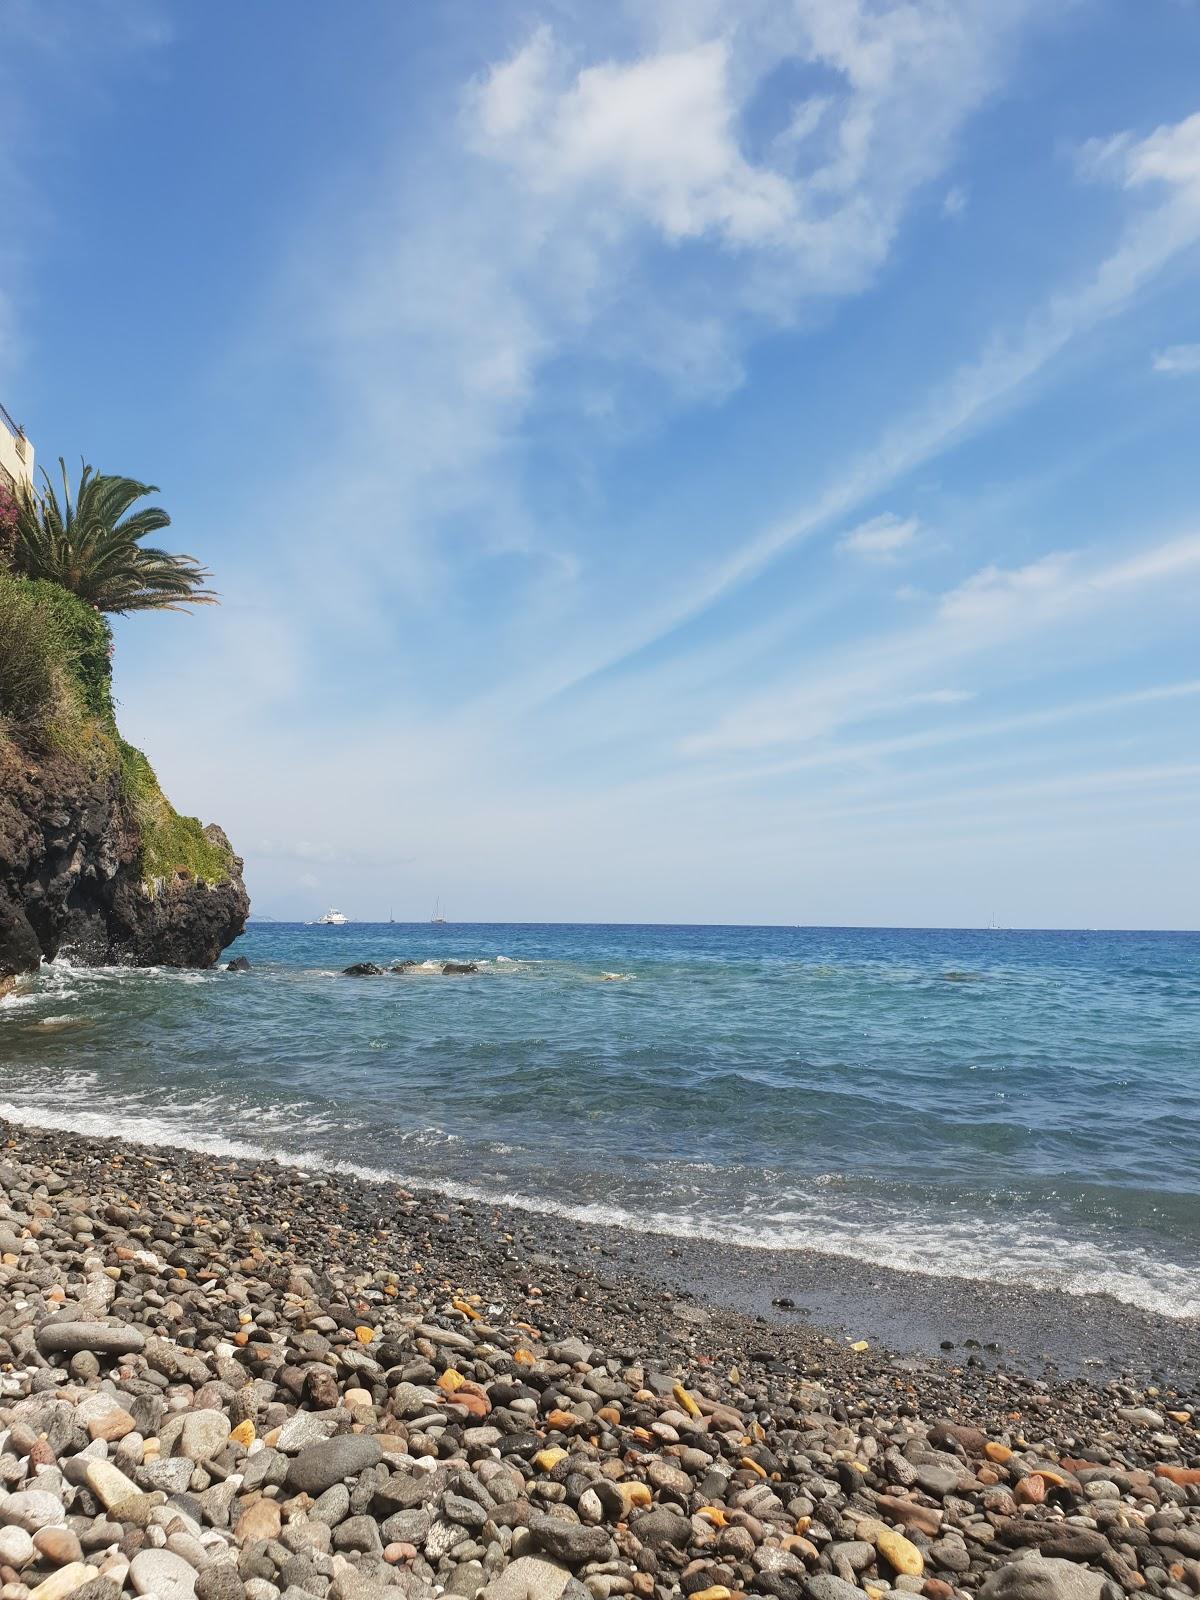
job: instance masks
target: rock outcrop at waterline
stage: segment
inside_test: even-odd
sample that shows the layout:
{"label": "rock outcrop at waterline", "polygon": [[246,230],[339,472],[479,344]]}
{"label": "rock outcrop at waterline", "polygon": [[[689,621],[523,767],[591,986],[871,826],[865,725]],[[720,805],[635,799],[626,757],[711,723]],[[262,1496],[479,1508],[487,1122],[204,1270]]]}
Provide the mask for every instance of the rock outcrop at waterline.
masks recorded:
{"label": "rock outcrop at waterline", "polygon": [[112,635],[103,617],[69,591],[51,582],[27,580],[0,571],[0,994],[18,974],[36,970],[40,960],[67,951],[88,964],[210,966],[243,928],[249,909],[241,865],[224,833],[174,811],[145,756],[122,738],[115,722],[111,680]]}
{"label": "rock outcrop at waterline", "polygon": [[168,813],[181,828],[184,846],[148,863],[148,810],[170,810],[160,793],[155,806],[140,805],[124,781],[121,765],[90,764],[56,754],[33,754],[11,744],[0,745],[0,985],[65,950],[84,963],[209,967],[243,929],[249,906],[240,861],[220,828],[204,828]]}

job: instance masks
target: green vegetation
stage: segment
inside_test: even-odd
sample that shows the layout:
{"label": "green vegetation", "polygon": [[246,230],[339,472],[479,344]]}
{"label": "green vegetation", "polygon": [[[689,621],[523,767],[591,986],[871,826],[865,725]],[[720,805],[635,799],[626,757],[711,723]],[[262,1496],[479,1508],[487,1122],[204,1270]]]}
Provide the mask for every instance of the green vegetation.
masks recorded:
{"label": "green vegetation", "polygon": [[176,608],[217,599],[202,583],[210,575],[191,557],[141,547],[141,539],[169,525],[171,519],[158,506],[132,510],[135,502],[156,490],[127,478],[98,474],[84,465],[74,500],[64,471],[61,501],[47,478],[45,493],[37,497],[27,490],[0,496],[0,752],[65,756],[94,777],[116,776],[124,805],[140,839],[142,880],[152,892],[158,882],[180,872],[212,884],[227,878],[233,865],[231,852],[207,838],[198,819],[179,815],[166,798],[146,757],[120,737],[115,721],[111,675],[112,633],[104,614]]}
{"label": "green vegetation", "polygon": [[0,567],[11,566],[11,559],[16,540],[16,530],[19,513],[18,505],[4,474],[0,473]]}
{"label": "green vegetation", "polygon": [[83,465],[73,501],[64,460],[60,457],[62,499],[45,473],[45,490],[39,496],[27,489],[20,495],[11,563],[24,576],[55,582],[101,612],[121,614],[143,610],[176,610],[190,604],[215,603],[217,596],[202,585],[211,574],[192,557],[142,546],[140,540],[171,525],[168,513],[156,506],[132,509],[137,500],[157,492],[156,488],[122,476],[96,473],[90,465]]}
{"label": "green vegetation", "polygon": [[111,634],[104,619],[55,583],[15,578],[0,571],[0,720],[29,730],[53,746],[78,733],[79,724],[91,720],[99,725],[97,731],[114,731],[110,668]]}
{"label": "green vegetation", "polygon": [[142,848],[142,877],[148,884],[182,870],[210,884],[219,882],[228,876],[232,865],[231,853],[206,837],[199,819],[179,815],[163,794],[153,770],[144,754],[123,740],[117,742],[122,791],[138,825]]}

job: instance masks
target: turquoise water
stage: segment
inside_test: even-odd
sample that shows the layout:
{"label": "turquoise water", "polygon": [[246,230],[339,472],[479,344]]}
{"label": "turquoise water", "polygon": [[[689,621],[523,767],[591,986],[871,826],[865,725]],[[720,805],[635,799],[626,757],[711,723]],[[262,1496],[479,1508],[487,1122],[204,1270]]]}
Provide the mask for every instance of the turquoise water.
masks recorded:
{"label": "turquoise water", "polygon": [[[951,1273],[1096,1291],[1178,1316],[1200,1313],[1200,935],[746,928],[365,924],[334,929],[258,923],[233,948],[253,963],[251,974],[78,969],[62,959],[0,1007],[0,1114],[31,1122],[231,1152],[266,1151],[308,1164],[350,1168],[583,1217],[767,1245],[807,1247],[936,1275]],[[338,974],[352,960],[423,962],[405,975],[352,980]],[[442,976],[445,959],[480,962],[476,976]]]}

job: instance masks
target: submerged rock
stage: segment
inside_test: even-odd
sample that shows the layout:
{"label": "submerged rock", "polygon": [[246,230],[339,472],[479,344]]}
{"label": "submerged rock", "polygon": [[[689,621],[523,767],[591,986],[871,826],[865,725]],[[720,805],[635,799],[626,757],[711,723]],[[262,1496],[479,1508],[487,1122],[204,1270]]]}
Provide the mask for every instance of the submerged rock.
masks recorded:
{"label": "submerged rock", "polygon": [[373,962],[362,962],[353,964],[344,969],[342,975],[356,977],[382,975],[384,969]]}
{"label": "submerged rock", "polygon": [[445,962],[441,968],[443,975],[465,975],[477,973],[479,969],[476,963]]}

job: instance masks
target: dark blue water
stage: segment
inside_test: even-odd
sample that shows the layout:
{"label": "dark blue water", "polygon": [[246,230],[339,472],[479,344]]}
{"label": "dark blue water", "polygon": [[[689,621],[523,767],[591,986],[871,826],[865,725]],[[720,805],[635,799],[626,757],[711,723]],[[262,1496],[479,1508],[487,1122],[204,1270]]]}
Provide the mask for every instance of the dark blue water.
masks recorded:
{"label": "dark blue water", "polygon": [[[581,1216],[763,1244],[816,1248],[933,1274],[957,1273],[1112,1294],[1175,1315],[1200,1315],[1200,935],[676,927],[358,925],[335,929],[258,923],[234,947],[254,964],[250,975],[81,970],[61,961],[0,1008],[1,1113],[40,1123],[229,1151],[265,1150],[310,1164],[341,1165]],[[354,980],[337,975],[352,960],[423,962],[406,975]],[[442,976],[444,959],[481,962],[474,977]]]}

